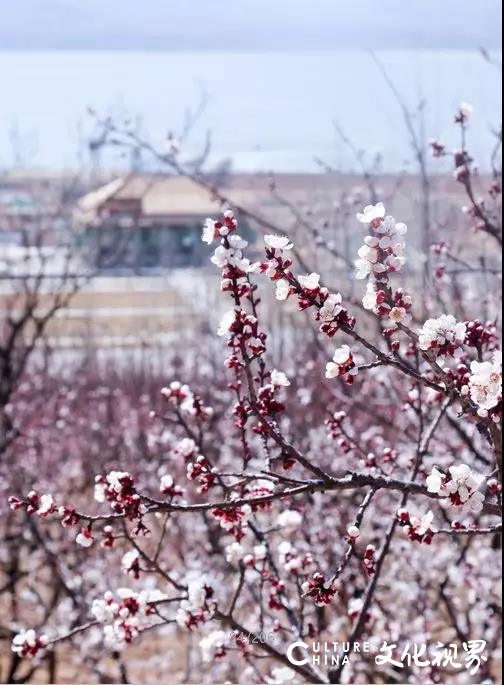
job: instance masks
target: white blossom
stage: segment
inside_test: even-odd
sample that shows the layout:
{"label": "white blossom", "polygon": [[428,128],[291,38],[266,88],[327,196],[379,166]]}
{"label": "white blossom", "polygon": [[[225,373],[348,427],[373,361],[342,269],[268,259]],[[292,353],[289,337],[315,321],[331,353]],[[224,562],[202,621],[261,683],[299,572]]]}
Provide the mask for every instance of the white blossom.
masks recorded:
{"label": "white blossom", "polygon": [[298,511],[292,510],[285,510],[278,515],[276,522],[278,526],[286,528],[290,528],[294,529],[300,526],[302,522],[302,515]]}
{"label": "white blossom", "polygon": [[408,322],[411,318],[411,316],[407,310],[403,307],[393,307],[389,313],[389,319],[391,323],[395,324],[400,323],[404,323]]}
{"label": "white blossom", "polygon": [[226,643],[226,633],[221,630],[216,630],[201,639],[199,643],[203,662],[208,663],[213,662],[215,655],[215,651],[222,648]]}
{"label": "white blossom", "polygon": [[203,226],[202,237],[202,241],[208,244],[210,244],[214,241],[216,232],[215,225],[216,222],[210,218],[206,218]]}
{"label": "white blossom", "polygon": [[166,490],[168,490],[173,486],[174,482],[173,478],[170,474],[166,474],[161,477],[160,482],[160,491],[162,492]]}
{"label": "white blossom", "polygon": [[428,319],[419,331],[419,346],[421,350],[427,350],[438,347],[442,348],[446,344],[456,346],[460,346],[464,341],[466,333],[466,324],[462,322],[457,322],[454,316],[445,314],[435,319]]}
{"label": "white blossom", "polygon": [[122,471],[113,470],[108,473],[106,477],[106,486],[117,493],[121,492],[123,487],[122,480],[126,478],[130,478],[130,474],[128,472]]}
{"label": "white blossom", "polygon": [[106,592],[102,598],[94,599],[91,608],[91,613],[99,622],[104,623],[114,618],[114,615],[118,605],[114,603],[112,592]]}
{"label": "white blossom", "polygon": [[351,354],[350,347],[347,345],[343,345],[336,349],[333,356],[333,361],[337,364],[342,365],[348,363],[351,359],[352,355]]}
{"label": "white blossom", "polygon": [[235,541],[229,545],[225,548],[225,557],[227,562],[232,564],[237,565],[240,560],[245,556],[245,551],[240,543]]}
{"label": "white blossom", "polygon": [[211,262],[221,269],[229,265],[241,270],[242,272],[247,273],[253,270],[254,267],[247,258],[244,258],[240,249],[248,244],[237,235],[232,235],[227,239],[231,247],[225,247],[224,245],[220,245],[215,249],[214,254],[210,260]]}
{"label": "white blossom", "polygon": [[46,516],[54,511],[55,511],[55,506],[53,498],[51,494],[43,494],[40,498],[39,505],[36,513],[40,516]]}
{"label": "white blossom", "polygon": [[[357,214],[359,221],[369,223],[375,234],[366,236],[363,244],[358,251],[359,259],[355,261],[356,279],[364,279],[369,276],[374,279],[380,274],[399,271],[405,263],[404,252],[404,244],[402,237],[408,229],[404,223],[397,223],[392,216],[384,216],[384,206],[380,203],[374,207],[370,206],[366,207],[363,214]],[[368,289],[365,308],[372,310],[372,291]]]}
{"label": "white blossom", "polygon": [[298,278],[300,285],[307,290],[316,290],[319,286],[320,275],[314,272],[306,276],[300,275]]}
{"label": "white blossom", "polygon": [[402,222],[397,222],[393,216],[387,215],[376,229],[376,233],[379,237],[379,246],[383,249],[397,245],[403,245],[404,243],[397,239],[404,236],[407,232],[407,225]]}
{"label": "white blossom", "polygon": [[222,268],[227,265],[230,261],[233,255],[233,251],[229,249],[222,245],[219,245],[215,250],[213,255],[209,260],[219,268]]}
{"label": "white blossom", "polygon": [[292,682],[296,675],[294,671],[288,667],[283,666],[281,667],[276,667],[272,669],[271,674],[272,675],[267,678],[266,683],[269,685],[285,685]]}
{"label": "white blossom", "polygon": [[415,516],[411,516],[410,521],[411,526],[414,530],[417,535],[421,536],[429,531],[436,532],[436,530],[432,525],[434,517],[434,513],[430,510],[420,517]]}
{"label": "white blossom", "polygon": [[12,651],[21,656],[35,656],[38,650],[42,648],[47,644],[48,638],[44,634],[37,636],[36,632],[32,629],[20,631],[17,635],[15,635],[12,641],[11,646]]}
{"label": "white blossom", "polygon": [[451,494],[457,493],[462,503],[466,502],[473,491],[477,490],[483,478],[481,475],[474,472],[465,464],[460,464],[462,465],[449,467],[451,478],[445,485],[447,491]]}
{"label": "white blossom", "polygon": [[477,404],[479,408],[487,412],[499,404],[502,397],[502,351],[496,351],[493,356],[492,362],[487,361],[483,362],[473,361],[470,366],[471,374],[468,385],[469,393],[472,400]]}
{"label": "white blossom", "polygon": [[476,514],[482,512],[485,499],[484,494],[476,490],[467,500],[463,507],[463,511]]}
{"label": "white blossom", "polygon": [[266,246],[274,250],[289,250],[293,248],[293,244],[287,236],[277,235],[273,234],[269,234],[264,236],[264,241]]}
{"label": "white blossom", "polygon": [[234,309],[226,312],[222,317],[220,321],[219,326],[217,330],[217,335],[223,336],[228,334],[231,326],[232,326],[236,319],[236,313]]}
{"label": "white blossom", "polygon": [[103,597],[94,600],[91,609],[91,613],[103,626],[103,642],[108,649],[115,650],[120,650],[143,630],[157,621],[156,614],[151,611],[151,603],[166,599],[166,595],[158,590],[146,590],[139,592],[126,588],[118,588],[115,595],[111,592],[106,592]]}
{"label": "white blossom", "polygon": [[365,309],[371,311],[377,306],[377,296],[378,294],[375,286],[372,281],[368,281],[366,288],[366,293],[362,299],[362,303]]}
{"label": "white blossom", "polygon": [[271,384],[276,387],[285,387],[290,385],[290,382],[285,373],[278,371],[275,368],[271,373]]}
{"label": "white blossom", "polygon": [[275,294],[277,300],[282,301],[287,299],[289,294],[290,286],[289,282],[284,279],[280,279],[276,285],[276,290]]}
{"label": "white blossom", "polygon": [[95,483],[94,488],[94,498],[97,502],[101,503],[105,502],[105,486],[104,484],[100,482],[101,483]]}
{"label": "white blossom", "polygon": [[346,374],[355,375],[359,372],[356,366],[351,366],[353,363],[353,357],[349,345],[343,345],[335,350],[332,361],[328,362],[326,365],[325,377],[331,379]]}
{"label": "white blossom", "polygon": [[358,250],[358,254],[360,258],[369,262],[375,265],[378,260],[378,250],[376,247],[372,247],[364,243]]}
{"label": "white blossom", "polygon": [[370,223],[376,220],[383,219],[385,215],[385,208],[382,202],[380,202],[375,205],[369,205],[364,208],[363,212],[356,215],[357,220],[362,223]]}
{"label": "white blossom", "polygon": [[212,586],[212,584],[207,576],[198,571],[190,571],[187,576],[187,591],[188,595],[187,600],[184,601],[182,608],[189,611],[194,612],[199,610],[205,605],[206,599],[206,586],[208,587]]}
{"label": "white blossom", "polygon": [[185,437],[180,440],[175,447],[172,452],[175,455],[183,457],[188,457],[194,454],[197,447],[195,441],[191,438]]}
{"label": "white blossom", "polygon": [[136,549],[132,549],[124,554],[121,561],[121,568],[125,573],[129,572],[133,565],[138,562],[140,557],[139,553]]}
{"label": "white blossom", "polygon": [[472,104],[462,101],[459,106],[459,110],[467,120],[473,112],[474,108]]}
{"label": "white blossom", "polygon": [[440,493],[442,488],[443,478],[444,480],[444,474],[434,467],[431,473],[426,480],[427,490],[432,493]]}
{"label": "white blossom", "polygon": [[260,561],[265,559],[267,555],[267,549],[265,545],[255,545],[253,548],[253,555],[256,560]]}
{"label": "white blossom", "polygon": [[195,580],[190,583],[188,587],[188,600],[190,604],[193,609],[197,609],[201,607],[204,603],[206,598],[206,592],[204,586],[204,579],[200,580]]}
{"label": "white blossom", "polygon": [[325,301],[319,312],[320,319],[323,321],[330,321],[334,318],[341,312],[342,308],[342,297],[340,293],[330,294]]}
{"label": "white blossom", "polygon": [[286,540],[282,540],[278,547],[278,552],[280,560],[282,565],[284,565],[286,560],[287,555],[295,554],[295,549],[290,542]]}
{"label": "white blossom", "polygon": [[334,363],[335,362],[328,362],[326,365],[325,377],[328,379],[337,378],[340,374],[340,369],[339,365]]}
{"label": "white blossom", "polygon": [[356,268],[355,276],[358,280],[362,280],[368,277],[368,276],[383,273],[386,271],[386,267],[381,263],[376,262],[372,262],[364,258],[362,258],[355,261],[355,270]]}
{"label": "white blossom", "polygon": [[241,250],[247,247],[248,243],[247,241],[237,234],[233,234],[228,237],[228,242],[231,249],[236,250]]}
{"label": "white blossom", "polygon": [[94,539],[92,535],[89,530],[86,528],[76,535],[75,542],[81,546],[87,548],[91,547],[93,545]]}
{"label": "white blossom", "polygon": [[481,474],[475,473],[465,464],[449,466],[448,475],[443,474],[435,466],[426,480],[427,491],[443,496],[455,498],[454,503],[457,506],[463,505],[463,511],[477,513],[483,509],[484,495],[478,490],[484,478]]}

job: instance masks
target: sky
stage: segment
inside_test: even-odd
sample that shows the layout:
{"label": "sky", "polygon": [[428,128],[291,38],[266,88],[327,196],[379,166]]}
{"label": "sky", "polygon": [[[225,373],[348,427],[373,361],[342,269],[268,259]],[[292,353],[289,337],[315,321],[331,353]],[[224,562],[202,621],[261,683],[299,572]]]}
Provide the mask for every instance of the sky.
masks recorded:
{"label": "sky", "polygon": [[0,0],[0,49],[30,50],[35,49],[53,49],[224,50],[271,50],[278,49],[301,50],[351,48],[459,48],[472,49],[480,46],[490,49],[501,49],[501,0],[110,0]]}

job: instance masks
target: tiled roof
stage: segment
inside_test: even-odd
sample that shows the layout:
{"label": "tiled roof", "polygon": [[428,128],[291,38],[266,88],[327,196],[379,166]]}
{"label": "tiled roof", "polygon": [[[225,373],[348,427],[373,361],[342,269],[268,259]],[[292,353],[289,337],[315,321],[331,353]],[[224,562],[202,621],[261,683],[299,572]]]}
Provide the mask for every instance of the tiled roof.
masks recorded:
{"label": "tiled roof", "polygon": [[[100,210],[110,201],[126,201],[140,202],[142,218],[165,216],[191,216],[201,218],[216,215],[221,208],[221,204],[211,191],[189,178],[178,176],[133,175],[125,177],[121,177],[87,194],[78,202],[74,215],[76,219],[85,223],[100,219]],[[258,193],[256,188],[231,187],[226,194],[232,204],[253,206],[257,199]]]}

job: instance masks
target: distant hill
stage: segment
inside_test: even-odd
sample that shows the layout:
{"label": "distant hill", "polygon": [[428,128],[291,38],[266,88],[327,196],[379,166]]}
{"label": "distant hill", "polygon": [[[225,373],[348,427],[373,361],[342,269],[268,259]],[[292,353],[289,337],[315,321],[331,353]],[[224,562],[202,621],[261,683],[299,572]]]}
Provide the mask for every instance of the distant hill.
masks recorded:
{"label": "distant hill", "polygon": [[389,48],[473,48],[501,49],[501,0],[365,0],[193,0],[0,0],[0,49],[133,49],[144,50],[197,49],[262,50],[282,49]]}

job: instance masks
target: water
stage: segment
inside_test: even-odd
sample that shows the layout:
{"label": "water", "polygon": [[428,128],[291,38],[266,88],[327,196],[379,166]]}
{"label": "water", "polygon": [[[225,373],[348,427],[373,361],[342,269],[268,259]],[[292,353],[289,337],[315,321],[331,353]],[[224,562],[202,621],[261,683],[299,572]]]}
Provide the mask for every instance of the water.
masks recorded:
{"label": "water", "polygon": [[[251,171],[260,170],[309,171],[317,169],[316,157],[338,168],[355,168],[355,156],[343,145],[333,129],[335,119],[356,146],[367,150],[369,155],[381,152],[386,170],[400,169],[411,156],[407,135],[398,105],[369,53],[343,51],[299,53],[151,52],[0,52],[0,167],[14,164],[60,168],[90,163],[86,143],[93,126],[86,107],[117,117],[130,114],[153,142],[160,144],[168,130],[180,131],[187,107],[197,107],[203,97],[207,103],[183,151],[190,156],[201,150],[207,130],[212,134],[211,164],[230,157],[235,169]],[[486,157],[493,141],[491,130],[499,120],[501,108],[500,73],[475,51],[391,51],[377,53],[408,105],[414,108],[425,98],[425,137],[440,137],[451,146],[458,144],[451,117],[461,100],[475,106],[469,141],[478,158]],[[109,155],[100,162],[109,166],[120,162]]]}

